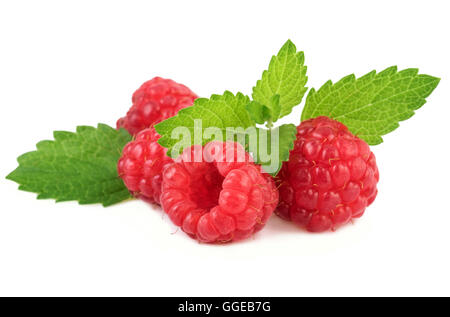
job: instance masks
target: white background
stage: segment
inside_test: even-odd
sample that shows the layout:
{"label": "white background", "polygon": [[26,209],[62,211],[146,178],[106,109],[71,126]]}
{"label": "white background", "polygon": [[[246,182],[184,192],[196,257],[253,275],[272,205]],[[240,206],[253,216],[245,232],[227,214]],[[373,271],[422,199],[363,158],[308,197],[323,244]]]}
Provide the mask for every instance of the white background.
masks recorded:
{"label": "white background", "polygon": [[[107,295],[210,296],[389,295],[450,295],[450,264],[449,149],[450,87],[449,8],[446,1],[329,1],[227,1],[2,1],[0,5],[0,106],[1,112],[0,199],[0,295]],[[39,140],[52,138],[52,130],[73,130],[77,125],[114,124],[117,118],[125,114],[131,102],[131,94],[142,82],[158,75],[182,82],[203,97],[229,90],[248,94],[273,55],[289,37],[305,53],[310,87],[318,87],[329,79],[336,81],[353,71],[357,76],[393,65],[403,68],[418,67],[420,71],[443,79],[424,107],[398,129],[385,137],[385,143],[374,147],[381,175],[378,198],[361,219],[333,233],[309,234],[274,216],[264,230],[248,241],[222,246],[200,245],[172,226],[162,212],[139,200],[105,208],[98,205],[82,206],[72,202],[55,204],[53,200],[35,200],[36,194],[18,191],[16,184],[3,178],[17,166],[16,156],[34,149]],[[300,105],[289,119],[299,123]]]}

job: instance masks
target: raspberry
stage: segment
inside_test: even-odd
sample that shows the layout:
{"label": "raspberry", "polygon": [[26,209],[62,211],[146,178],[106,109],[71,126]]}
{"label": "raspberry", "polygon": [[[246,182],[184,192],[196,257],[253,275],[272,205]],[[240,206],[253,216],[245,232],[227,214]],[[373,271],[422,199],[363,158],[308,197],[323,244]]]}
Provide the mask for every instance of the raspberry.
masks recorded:
{"label": "raspberry", "polygon": [[254,164],[250,156],[238,143],[213,141],[204,146],[193,146],[185,150],[176,161],[164,170],[163,175],[161,202],[163,208],[175,225],[181,227],[183,231],[193,238],[203,242],[213,243],[234,241],[248,238],[254,233],[262,229],[278,203],[278,191],[271,176],[261,172],[261,168]]}
{"label": "raspberry", "polygon": [[135,139],[127,144],[122,151],[122,155],[118,162],[118,172],[128,189],[134,196],[150,202],[159,204],[160,200],[162,176],[162,171],[164,167],[173,162],[171,158],[166,155],[167,149],[160,146],[157,142],[160,137],[153,127],[141,131],[136,135]]}
{"label": "raspberry", "polygon": [[280,202],[276,212],[282,218],[290,220],[312,232],[328,231],[348,222],[353,218],[361,217],[365,208],[373,202],[377,194],[377,183],[379,179],[379,174],[374,154],[370,150],[367,143],[350,133],[346,126],[339,122],[326,117],[319,117],[302,122],[297,128],[297,137],[288,162],[284,162],[276,181],[279,186],[280,196]]}
{"label": "raspberry", "polygon": [[155,77],[141,85],[139,89],[135,91],[132,97],[132,106],[125,117],[121,118],[117,121],[117,128],[125,128],[130,134],[134,135],[144,129],[152,126],[157,123],[173,116],[181,109],[192,105],[197,95],[184,85],[177,83],[169,79],[164,79],[159,77]]}

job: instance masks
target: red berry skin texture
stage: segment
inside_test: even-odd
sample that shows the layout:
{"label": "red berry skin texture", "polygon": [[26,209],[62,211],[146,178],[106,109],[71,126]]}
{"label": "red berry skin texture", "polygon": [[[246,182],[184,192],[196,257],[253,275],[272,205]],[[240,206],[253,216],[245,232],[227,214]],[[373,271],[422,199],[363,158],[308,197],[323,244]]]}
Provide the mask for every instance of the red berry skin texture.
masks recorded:
{"label": "red berry skin texture", "polygon": [[320,232],[334,230],[338,227],[347,223],[353,218],[361,217],[365,210],[374,200],[377,194],[377,185],[379,178],[379,174],[374,154],[370,150],[368,144],[351,133],[344,124],[326,117],[322,116],[304,121],[297,128],[297,134],[293,149],[290,153],[289,161],[284,162],[281,170],[276,179],[280,194],[280,202],[275,213],[281,217],[291,221],[311,232]]}
{"label": "red berry skin texture", "polygon": [[172,163],[173,161],[170,157],[166,156],[167,149],[156,143],[160,137],[153,127],[141,131],[135,137],[135,139],[127,144],[122,151],[122,155],[118,162],[118,173],[133,196],[140,198],[149,202],[159,204],[161,192],[162,174],[163,168]]}
{"label": "red berry skin texture", "polygon": [[252,159],[239,143],[214,141],[202,146],[193,146],[184,150],[183,154],[164,170],[163,175],[161,203],[164,210],[175,225],[179,226],[189,236],[202,242],[213,243],[222,243],[245,239],[262,229],[278,204],[278,191],[271,176],[261,171],[261,167],[254,164]]}
{"label": "red berry skin texture", "polygon": [[132,97],[132,105],[125,117],[121,118],[117,121],[117,128],[125,128],[130,134],[135,135],[142,130],[150,127],[160,122],[177,114],[180,109],[185,108],[192,105],[195,99],[199,97],[189,89],[189,88],[172,80],[159,77],[155,77],[141,85],[139,89],[135,91]]}

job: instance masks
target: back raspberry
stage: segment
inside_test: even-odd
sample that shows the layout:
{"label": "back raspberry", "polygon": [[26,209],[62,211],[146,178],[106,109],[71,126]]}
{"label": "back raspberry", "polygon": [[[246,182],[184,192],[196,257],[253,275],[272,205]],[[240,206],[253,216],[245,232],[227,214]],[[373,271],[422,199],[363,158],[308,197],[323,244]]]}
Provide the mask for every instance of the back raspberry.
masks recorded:
{"label": "back raspberry", "polygon": [[216,141],[208,143],[205,147],[195,146],[186,149],[178,159],[164,170],[163,175],[161,202],[163,208],[175,225],[181,227],[183,231],[193,238],[203,242],[214,243],[220,243],[245,239],[262,229],[278,203],[278,191],[271,176],[261,172],[261,168],[253,163],[251,158],[239,144],[232,142],[221,142]]}
{"label": "back raspberry", "polygon": [[167,149],[160,146],[157,142],[160,136],[153,127],[141,131],[136,135],[135,140],[130,142],[124,147],[121,157],[118,162],[118,172],[128,189],[134,196],[150,202],[159,204],[160,200],[162,176],[162,171],[164,167],[173,162],[171,158],[166,155]]}
{"label": "back raspberry", "polygon": [[373,202],[377,194],[377,183],[379,179],[379,174],[374,154],[370,150],[367,143],[355,136],[341,123],[326,117],[318,117],[302,122],[297,128],[297,135],[294,147],[290,154],[289,161],[284,163],[276,181],[279,187],[280,195],[280,202],[276,212],[282,218],[290,220],[312,232],[326,231],[347,223],[353,218],[361,217],[366,207]]}
{"label": "back raspberry", "polygon": [[117,121],[117,128],[125,128],[130,134],[134,135],[141,131],[177,114],[180,109],[185,108],[192,105],[197,96],[187,87],[172,80],[156,77],[141,85],[139,89],[135,91],[132,97],[132,106],[125,117],[121,118]]}

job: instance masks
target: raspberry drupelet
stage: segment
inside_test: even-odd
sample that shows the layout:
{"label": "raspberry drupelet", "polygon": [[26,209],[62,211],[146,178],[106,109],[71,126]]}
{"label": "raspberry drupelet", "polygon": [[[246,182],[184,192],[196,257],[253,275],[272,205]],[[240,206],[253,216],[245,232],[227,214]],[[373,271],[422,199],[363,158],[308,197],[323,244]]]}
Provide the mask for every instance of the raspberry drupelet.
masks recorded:
{"label": "raspberry drupelet", "polygon": [[121,118],[117,121],[117,128],[125,128],[130,134],[135,135],[140,131],[144,129],[152,126],[160,122],[177,114],[179,110],[192,105],[197,96],[187,87],[172,80],[159,77],[155,77],[141,85],[139,89],[135,91],[132,97],[132,105],[125,117]]}
{"label": "raspberry drupelet", "polygon": [[164,167],[173,162],[171,158],[166,155],[167,149],[156,143],[160,137],[153,127],[141,131],[136,135],[135,139],[127,144],[122,151],[122,155],[118,162],[118,173],[133,196],[140,198],[149,202],[159,204],[160,202],[159,198],[161,194],[162,171]]}
{"label": "raspberry drupelet", "polygon": [[343,123],[322,116],[304,121],[297,128],[297,135],[293,150],[290,153],[289,161],[284,162],[281,170],[276,179],[280,194],[280,202],[275,213],[281,217],[291,221],[313,232],[320,232],[334,229],[349,222],[353,218],[361,217],[365,210],[374,200],[377,194],[377,185],[379,178],[379,174],[374,154],[370,150],[368,144],[351,133]]}
{"label": "raspberry drupelet", "polygon": [[261,172],[261,167],[254,164],[251,157],[239,143],[213,141],[204,146],[193,146],[184,150],[182,154],[176,161],[164,170],[163,175],[161,202],[163,208],[174,224],[180,227],[186,233],[193,238],[203,242],[214,243],[226,242],[246,239],[256,232],[262,229],[278,203],[278,191],[271,176]]}

